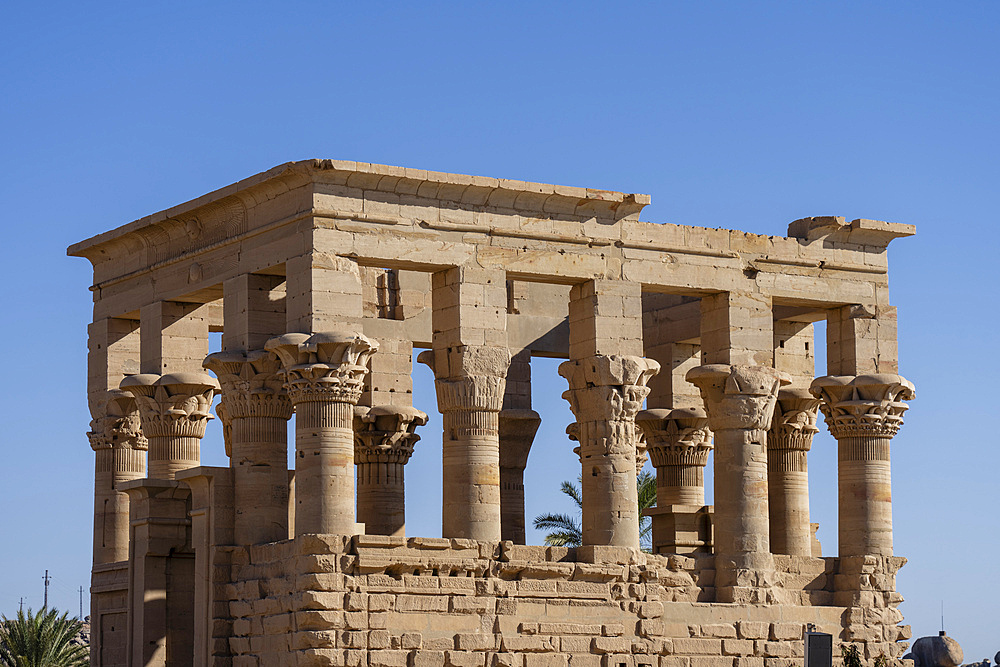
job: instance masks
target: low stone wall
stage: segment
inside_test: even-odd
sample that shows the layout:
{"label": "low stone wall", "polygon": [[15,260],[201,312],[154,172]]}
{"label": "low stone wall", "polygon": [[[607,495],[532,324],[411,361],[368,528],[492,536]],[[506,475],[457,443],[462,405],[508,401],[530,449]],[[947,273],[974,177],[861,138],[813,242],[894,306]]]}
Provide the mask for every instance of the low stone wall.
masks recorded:
{"label": "low stone wall", "polygon": [[[239,666],[314,665],[389,667],[698,667],[707,665],[781,667],[802,664],[803,632],[808,623],[840,640],[863,643],[865,655],[898,658],[907,646],[895,642],[909,637],[909,627],[899,627],[898,594],[888,592],[902,559],[867,557],[848,560],[846,572],[837,572],[840,559],[776,556],[768,605],[714,604],[714,557],[653,556],[624,549],[589,547],[574,549],[477,542],[471,540],[369,536],[304,535],[294,540],[231,551],[233,582],[228,588],[233,637],[229,641],[232,664]],[[867,606],[833,606],[836,585],[859,585],[855,597]],[[219,652],[217,663],[230,661]]]}

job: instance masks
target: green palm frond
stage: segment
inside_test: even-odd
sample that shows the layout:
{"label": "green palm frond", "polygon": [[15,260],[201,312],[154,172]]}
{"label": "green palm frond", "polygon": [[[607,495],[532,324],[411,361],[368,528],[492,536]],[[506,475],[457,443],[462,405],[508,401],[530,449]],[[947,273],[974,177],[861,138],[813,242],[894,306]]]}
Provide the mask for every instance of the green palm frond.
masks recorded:
{"label": "green palm frond", "polygon": [[[544,539],[545,544],[549,546],[579,546],[582,542],[582,534],[581,519],[583,502],[581,489],[582,479],[578,477],[577,482],[563,481],[560,486],[560,491],[571,499],[578,509],[577,517],[566,514],[543,514],[535,517],[533,524],[536,529],[549,530]],[[642,511],[656,505],[656,476],[644,470],[637,475],[638,507],[640,514],[640,547],[646,551],[651,551],[651,521],[649,517],[641,516]]]}
{"label": "green palm frond", "polygon": [[563,481],[560,488],[561,492],[570,497],[578,508],[582,510],[583,503],[581,490],[580,487],[582,481],[579,477],[576,484],[568,481]]}
{"label": "green palm frond", "polygon": [[60,616],[57,610],[44,608],[35,614],[32,610],[20,611],[14,619],[0,617],[0,664],[4,667],[82,667],[89,664],[89,648],[72,642],[83,626],[78,620],[72,619],[65,613]]}

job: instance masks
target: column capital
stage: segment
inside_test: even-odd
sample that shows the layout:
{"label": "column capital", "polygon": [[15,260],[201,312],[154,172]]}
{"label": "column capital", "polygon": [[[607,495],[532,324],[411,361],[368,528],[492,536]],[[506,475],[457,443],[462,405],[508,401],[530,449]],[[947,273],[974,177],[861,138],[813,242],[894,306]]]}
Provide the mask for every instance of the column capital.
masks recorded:
{"label": "column capital", "polygon": [[570,360],[559,365],[558,373],[568,380],[569,389],[561,395],[568,401],[579,423],[633,420],[650,389],[645,385],[659,370],[660,366],[656,361],[642,357],[621,355],[595,355],[578,360]]}
{"label": "column capital", "polygon": [[413,407],[384,405],[372,407],[356,406],[354,410],[355,462],[359,464],[370,463],[395,463],[406,464],[413,452],[414,446],[421,438],[415,432],[416,428],[427,423],[428,418],[427,414]]}
{"label": "column capital", "polygon": [[426,350],[418,355],[417,361],[430,367],[435,376],[435,384],[439,411],[443,413],[461,411],[500,412],[506,384],[506,376],[510,363],[510,355],[507,348],[488,346],[463,346]]}
{"label": "column capital", "polygon": [[813,437],[819,430],[816,424],[820,400],[812,396],[807,388],[780,388],[771,424],[767,443],[769,450],[785,449],[803,451],[810,451]]}
{"label": "column capital", "polygon": [[714,431],[734,429],[766,430],[770,425],[779,387],[790,383],[790,377],[787,373],[765,366],[710,364],[691,369],[686,375],[686,379],[698,387],[704,400],[710,428]]}
{"label": "column capital", "polygon": [[148,439],[142,434],[139,412],[134,396],[126,391],[118,390],[109,390],[103,411],[91,420],[91,430],[87,434],[93,451],[119,449],[148,450]]}
{"label": "column capital", "polygon": [[645,410],[638,413],[635,420],[645,436],[649,455],[654,467],[659,468],[664,466],[687,465],[706,466],[709,454],[713,447],[713,436],[708,427],[708,419],[703,409],[692,408],[688,409],[661,409]]}
{"label": "column capital", "polygon": [[309,402],[334,402],[356,404],[363,390],[368,360],[378,349],[377,343],[359,333],[321,332],[312,334],[291,333],[268,340],[264,349],[275,353],[282,363],[280,373],[286,389],[293,404]]}
{"label": "column capital", "polygon": [[134,396],[140,415],[143,433],[148,437],[173,436],[203,438],[209,420],[213,418],[211,407],[214,396],[219,390],[219,383],[207,373],[180,372],[163,375],[143,374],[128,376],[121,383],[121,389],[130,393]]}
{"label": "column capital", "polygon": [[533,410],[527,409],[515,409],[511,408],[502,410],[499,414],[500,462],[501,468],[515,468],[523,470],[526,466],[530,450],[536,433],[541,421],[539,414]]}
{"label": "column capital", "polygon": [[903,422],[903,414],[909,407],[904,401],[915,399],[915,386],[900,375],[889,374],[874,374],[854,376],[827,376],[816,378],[810,386],[809,392],[821,401],[819,408],[824,414],[830,433],[838,440],[848,437],[872,437],[891,438],[895,436]]}
{"label": "column capital", "polygon": [[221,386],[222,402],[217,410],[218,416],[225,422],[235,419],[251,417],[269,417],[291,419],[292,405],[284,388],[280,373],[281,363],[275,353],[264,350],[246,352],[220,352],[211,354],[203,361],[203,367],[215,374]]}

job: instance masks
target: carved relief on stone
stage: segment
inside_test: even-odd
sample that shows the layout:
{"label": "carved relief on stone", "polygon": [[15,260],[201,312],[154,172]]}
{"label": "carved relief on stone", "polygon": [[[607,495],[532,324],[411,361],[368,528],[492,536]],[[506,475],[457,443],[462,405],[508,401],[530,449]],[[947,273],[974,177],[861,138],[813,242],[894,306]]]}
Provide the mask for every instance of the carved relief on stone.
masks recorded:
{"label": "carved relief on stone", "polygon": [[901,376],[892,374],[875,374],[856,376],[826,376],[815,379],[810,387],[811,394],[821,400],[820,409],[824,415],[831,434],[837,439],[848,437],[867,437],[890,438],[895,436],[903,422],[903,415],[908,408],[906,401],[915,398],[915,386]]}
{"label": "carved relief on stone", "polygon": [[567,400],[578,422],[623,421],[632,421],[649,391],[645,384],[659,371],[659,364],[653,360],[635,356],[607,355],[596,355],[580,360],[570,360],[559,365],[559,374],[568,380],[569,388],[562,396]]}
{"label": "carved relief on stone", "polygon": [[506,383],[506,376],[510,363],[509,351],[505,348],[481,346],[460,346],[439,350],[427,350],[418,354],[417,361],[430,367],[434,374],[438,408],[440,412],[473,411],[500,412]]}
{"label": "carved relief on stone", "polygon": [[634,356],[597,355],[581,360],[570,360],[560,365],[558,373],[567,379],[570,388],[561,395],[568,401],[577,420],[574,432],[581,445],[599,446],[608,454],[629,454],[637,459],[636,444],[638,440],[634,419],[649,391],[645,384],[659,371],[659,364],[654,360]]}
{"label": "carved relief on stone", "polygon": [[287,391],[293,403],[318,401],[356,404],[363,391],[368,361],[378,348],[377,343],[360,334],[350,333],[323,332],[314,334],[292,333],[270,339],[264,347],[277,355],[281,363],[280,373]]}
{"label": "carved relief on stone", "polygon": [[93,450],[120,449],[148,450],[148,439],[142,434],[139,412],[135,399],[130,393],[119,390],[107,391],[107,399],[103,412],[91,421],[91,430],[87,435]]}
{"label": "carved relief on stone", "polygon": [[790,449],[802,451],[810,451],[813,437],[819,430],[816,424],[820,400],[813,397],[806,388],[784,388],[779,390],[777,403],[775,407],[768,439],[768,449]]}
{"label": "carved relief on stone", "polygon": [[698,387],[706,408],[710,428],[715,432],[726,429],[765,430],[770,427],[779,387],[790,383],[790,376],[786,373],[769,367],[719,364],[709,364],[690,369],[685,378]]}
{"label": "carved relief on stone", "polygon": [[212,401],[219,388],[218,382],[206,373],[173,373],[164,375],[142,374],[126,377],[121,384],[121,389],[133,395],[139,410],[143,432],[147,437],[176,436],[203,438],[209,420],[214,418],[211,412]]}
{"label": "carved relief on stone", "polygon": [[416,428],[427,423],[428,418],[427,414],[415,408],[406,406],[377,406],[373,407],[357,406],[354,411],[355,459],[357,464],[372,463],[392,463],[405,464],[413,453],[414,445],[421,439],[415,432]]}
{"label": "carved relief on stone", "polygon": [[292,405],[285,390],[281,375],[281,364],[275,353],[265,350],[256,350],[245,354],[241,352],[220,352],[209,355],[202,365],[217,376],[222,390],[222,402],[216,412],[224,423],[229,420],[247,417],[271,417],[289,419],[292,414]]}
{"label": "carved relief on stone", "polygon": [[708,418],[703,410],[696,408],[688,409],[661,409],[645,410],[638,413],[635,420],[645,437],[648,451],[654,467],[673,466],[682,465],[687,466],[694,465],[703,467],[707,465],[708,457],[713,447],[713,434],[708,428]]}
{"label": "carved relief on stone", "polygon": [[527,409],[511,409],[503,409],[499,414],[500,464],[501,468],[514,468],[523,470],[526,466],[530,450],[541,419],[537,412]]}

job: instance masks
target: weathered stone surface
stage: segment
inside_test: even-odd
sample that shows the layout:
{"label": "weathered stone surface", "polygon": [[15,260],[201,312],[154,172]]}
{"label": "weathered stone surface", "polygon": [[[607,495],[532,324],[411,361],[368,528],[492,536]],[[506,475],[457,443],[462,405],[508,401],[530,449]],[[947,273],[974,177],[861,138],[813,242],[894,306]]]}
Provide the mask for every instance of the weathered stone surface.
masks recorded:
{"label": "weathered stone surface", "polygon": [[[900,613],[894,577],[905,560],[891,555],[889,445],[914,390],[898,373],[895,309],[888,302],[885,247],[913,227],[822,216],[792,222],[788,238],[639,221],[647,196],[327,160],[287,164],[71,247],[94,264],[94,323],[90,328],[88,397],[96,462],[92,603],[94,651],[110,664],[177,664],[380,667],[787,667],[801,662],[806,624],[863,647],[864,658],[899,660],[910,632]],[[524,546],[523,474],[540,416],[531,410],[531,355],[562,358],[583,477],[583,547]],[[434,371],[438,408],[443,414],[443,538],[404,537],[403,470],[427,417],[412,407],[412,348]],[[840,446],[841,532],[838,558],[818,558],[808,517],[806,461],[818,404]],[[635,476],[648,457],[657,469],[660,503],[652,510],[655,554],[640,552]],[[199,442],[221,384],[219,407],[231,468],[199,468]],[[826,319],[828,373],[806,393],[816,359],[813,322]],[[704,506],[704,469],[714,440],[716,507]],[[286,470],[285,425],[294,407],[296,428],[295,475]],[[223,352],[209,355],[209,332],[222,332]]]}

